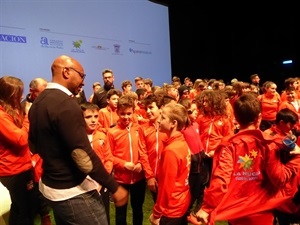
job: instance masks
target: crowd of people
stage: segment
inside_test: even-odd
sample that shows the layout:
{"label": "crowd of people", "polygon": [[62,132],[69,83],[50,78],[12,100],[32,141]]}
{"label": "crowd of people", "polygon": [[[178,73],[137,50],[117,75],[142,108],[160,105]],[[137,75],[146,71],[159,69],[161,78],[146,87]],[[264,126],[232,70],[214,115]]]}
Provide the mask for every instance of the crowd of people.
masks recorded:
{"label": "crowd of people", "polygon": [[[115,76],[112,69],[104,69],[102,73],[103,87],[98,80],[93,85],[93,94],[87,98],[84,93],[84,68],[78,60],[66,55],[59,55],[51,65],[52,79],[50,83],[43,78],[35,78],[29,85],[29,93],[22,102],[24,84],[20,78],[12,76],[0,77],[0,182],[8,189],[11,199],[11,206],[9,220],[10,225],[33,225],[35,216],[39,213],[42,225],[58,224],[110,225],[110,201],[114,201],[116,225],[127,225],[128,200],[132,210],[131,225],[142,225],[144,220],[148,219],[152,225],[162,225],[213,224],[217,221],[226,221],[231,225],[288,225],[300,222],[300,116],[300,88],[298,78],[287,78],[284,82],[285,90],[279,93],[275,82],[267,81],[261,85],[259,74],[249,76],[249,82],[232,79],[230,85],[219,79],[197,79],[193,81],[187,76],[181,84],[180,78],[175,76],[162,86],[155,86],[150,78],[136,77],[134,81],[124,80],[120,88],[114,86]],[[153,209],[150,217],[144,219],[143,206],[147,187],[153,198]],[[55,222],[50,220],[50,210],[53,212]]]}

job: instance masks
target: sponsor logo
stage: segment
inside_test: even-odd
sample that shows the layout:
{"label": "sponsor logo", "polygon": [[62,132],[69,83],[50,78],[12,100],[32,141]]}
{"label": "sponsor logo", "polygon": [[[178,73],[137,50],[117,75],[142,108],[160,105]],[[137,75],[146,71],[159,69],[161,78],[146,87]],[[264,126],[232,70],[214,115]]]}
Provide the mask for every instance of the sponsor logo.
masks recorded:
{"label": "sponsor logo", "polygon": [[73,50],[72,48],[71,52],[78,53],[85,53],[85,51],[81,49],[81,46],[83,42],[82,40],[76,40],[78,41],[73,41]]}
{"label": "sponsor logo", "polygon": [[7,35],[9,34],[0,34],[0,41],[5,42],[23,43],[27,43],[27,41],[26,36],[9,35]]}
{"label": "sponsor logo", "polygon": [[90,46],[94,49],[99,50],[104,50],[105,51],[109,49],[110,48],[99,45],[95,45],[97,46]]}
{"label": "sponsor logo", "polygon": [[133,53],[134,54],[148,54],[149,55],[153,53],[150,51],[141,50],[137,50],[130,48],[129,47],[129,52]]}
{"label": "sponsor logo", "polygon": [[120,55],[121,53],[120,48],[121,50],[121,45],[117,44],[116,44],[113,45],[114,49],[114,53],[112,54],[116,55]]}
{"label": "sponsor logo", "polygon": [[63,49],[63,41],[61,40],[48,39],[47,37],[41,37],[40,42],[42,48],[60,49]]}

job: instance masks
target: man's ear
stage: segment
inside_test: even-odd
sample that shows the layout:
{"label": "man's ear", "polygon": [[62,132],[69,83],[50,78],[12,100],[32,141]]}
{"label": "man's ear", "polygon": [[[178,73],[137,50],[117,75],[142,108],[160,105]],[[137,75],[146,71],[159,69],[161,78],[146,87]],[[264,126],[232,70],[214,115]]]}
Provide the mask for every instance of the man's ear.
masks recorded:
{"label": "man's ear", "polygon": [[67,79],[69,79],[70,76],[69,69],[65,67],[64,69],[63,67],[62,73],[63,77]]}

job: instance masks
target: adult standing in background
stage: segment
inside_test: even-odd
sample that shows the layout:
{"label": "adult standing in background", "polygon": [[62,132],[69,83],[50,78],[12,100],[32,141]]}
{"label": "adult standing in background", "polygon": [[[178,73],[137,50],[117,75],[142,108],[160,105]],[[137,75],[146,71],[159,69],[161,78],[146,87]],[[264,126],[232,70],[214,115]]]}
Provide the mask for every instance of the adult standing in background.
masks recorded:
{"label": "adult standing in background", "polygon": [[[29,87],[29,93],[26,97],[21,103],[24,110],[27,109],[29,110],[33,102],[37,97],[46,87],[48,82],[46,79],[42,78],[35,78],[30,82]],[[51,225],[50,210],[50,209],[43,195],[39,192],[38,188],[36,188],[35,189],[36,193],[37,192],[38,203],[37,201],[36,210],[41,218],[41,225]],[[34,161],[34,167],[35,175],[42,170],[41,167],[41,163],[36,163],[40,160],[40,156],[34,152],[30,152],[32,153],[32,161]],[[34,179],[34,186],[38,187],[38,184],[39,176],[35,176]]]}
{"label": "adult standing in background", "polygon": [[21,104],[21,100],[23,93],[24,85],[21,79],[11,76],[4,76],[0,78],[0,151],[0,182],[8,189],[11,200],[11,205],[9,217],[9,225],[34,225],[34,209],[37,197],[35,197],[36,192],[34,190],[33,175],[31,159],[31,154],[29,149],[28,140],[29,122],[24,109]]}
{"label": "adult standing in background", "polygon": [[110,69],[104,69],[102,72],[103,79],[104,85],[105,86],[101,87],[99,91],[95,93],[94,94],[92,101],[92,103],[97,104],[100,109],[106,107],[108,103],[107,102],[107,93],[109,90],[114,88],[114,75],[112,70]]}
{"label": "adult standing in background", "polygon": [[29,92],[26,96],[26,97],[21,103],[24,108],[27,107],[29,108],[30,107],[32,103],[39,94],[46,88],[47,84],[48,83],[46,79],[42,78],[36,78],[32,80],[29,85]]}
{"label": "adult standing in background", "polygon": [[81,87],[81,88],[77,95],[74,96],[74,97],[77,101],[79,105],[87,102],[87,101],[84,89]]}
{"label": "adult standing in background", "polygon": [[251,84],[256,86],[258,90],[259,94],[263,94],[262,88],[260,86],[260,78],[258,74],[253,74],[250,76]]}
{"label": "adult standing in background", "polygon": [[99,187],[98,183],[107,188],[112,193],[112,197],[117,207],[126,204],[128,200],[128,192],[123,188],[108,174],[101,161],[93,150],[86,134],[86,126],[80,106],[72,96],[76,96],[84,84],[85,73],[82,65],[75,59],[65,55],[61,55],[55,59],[51,67],[52,75],[52,82],[48,83],[46,88],[33,103],[29,112],[30,128],[29,135],[29,139],[43,160],[43,173],[39,184],[39,188],[42,193],[49,201],[49,203],[53,210],[56,224],[89,225],[107,225],[107,220],[105,210],[100,196],[98,192]]}

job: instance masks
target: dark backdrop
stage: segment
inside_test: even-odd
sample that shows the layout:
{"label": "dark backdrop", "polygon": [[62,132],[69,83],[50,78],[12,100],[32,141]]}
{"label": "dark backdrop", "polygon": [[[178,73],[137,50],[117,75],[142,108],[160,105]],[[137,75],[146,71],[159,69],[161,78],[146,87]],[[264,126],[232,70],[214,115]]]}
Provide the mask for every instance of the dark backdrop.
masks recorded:
{"label": "dark backdrop", "polygon": [[[296,6],[290,3],[275,6],[273,3],[267,8],[262,10],[259,5],[254,7],[246,7],[241,9],[228,6],[212,5],[209,6],[202,4],[198,1],[186,1],[163,0],[161,1],[155,1],[169,6],[171,49],[172,75],[180,76],[183,82],[184,77],[190,77],[193,81],[197,78],[213,78],[222,79],[228,83],[233,78],[249,82],[250,75],[257,72],[261,78],[261,83],[267,80],[271,80],[277,83],[281,90],[284,79],[291,76],[300,77],[299,60],[299,45],[300,39],[299,35],[300,19],[299,13],[295,12]],[[293,59],[293,65],[283,65],[282,61],[288,59]]]}

